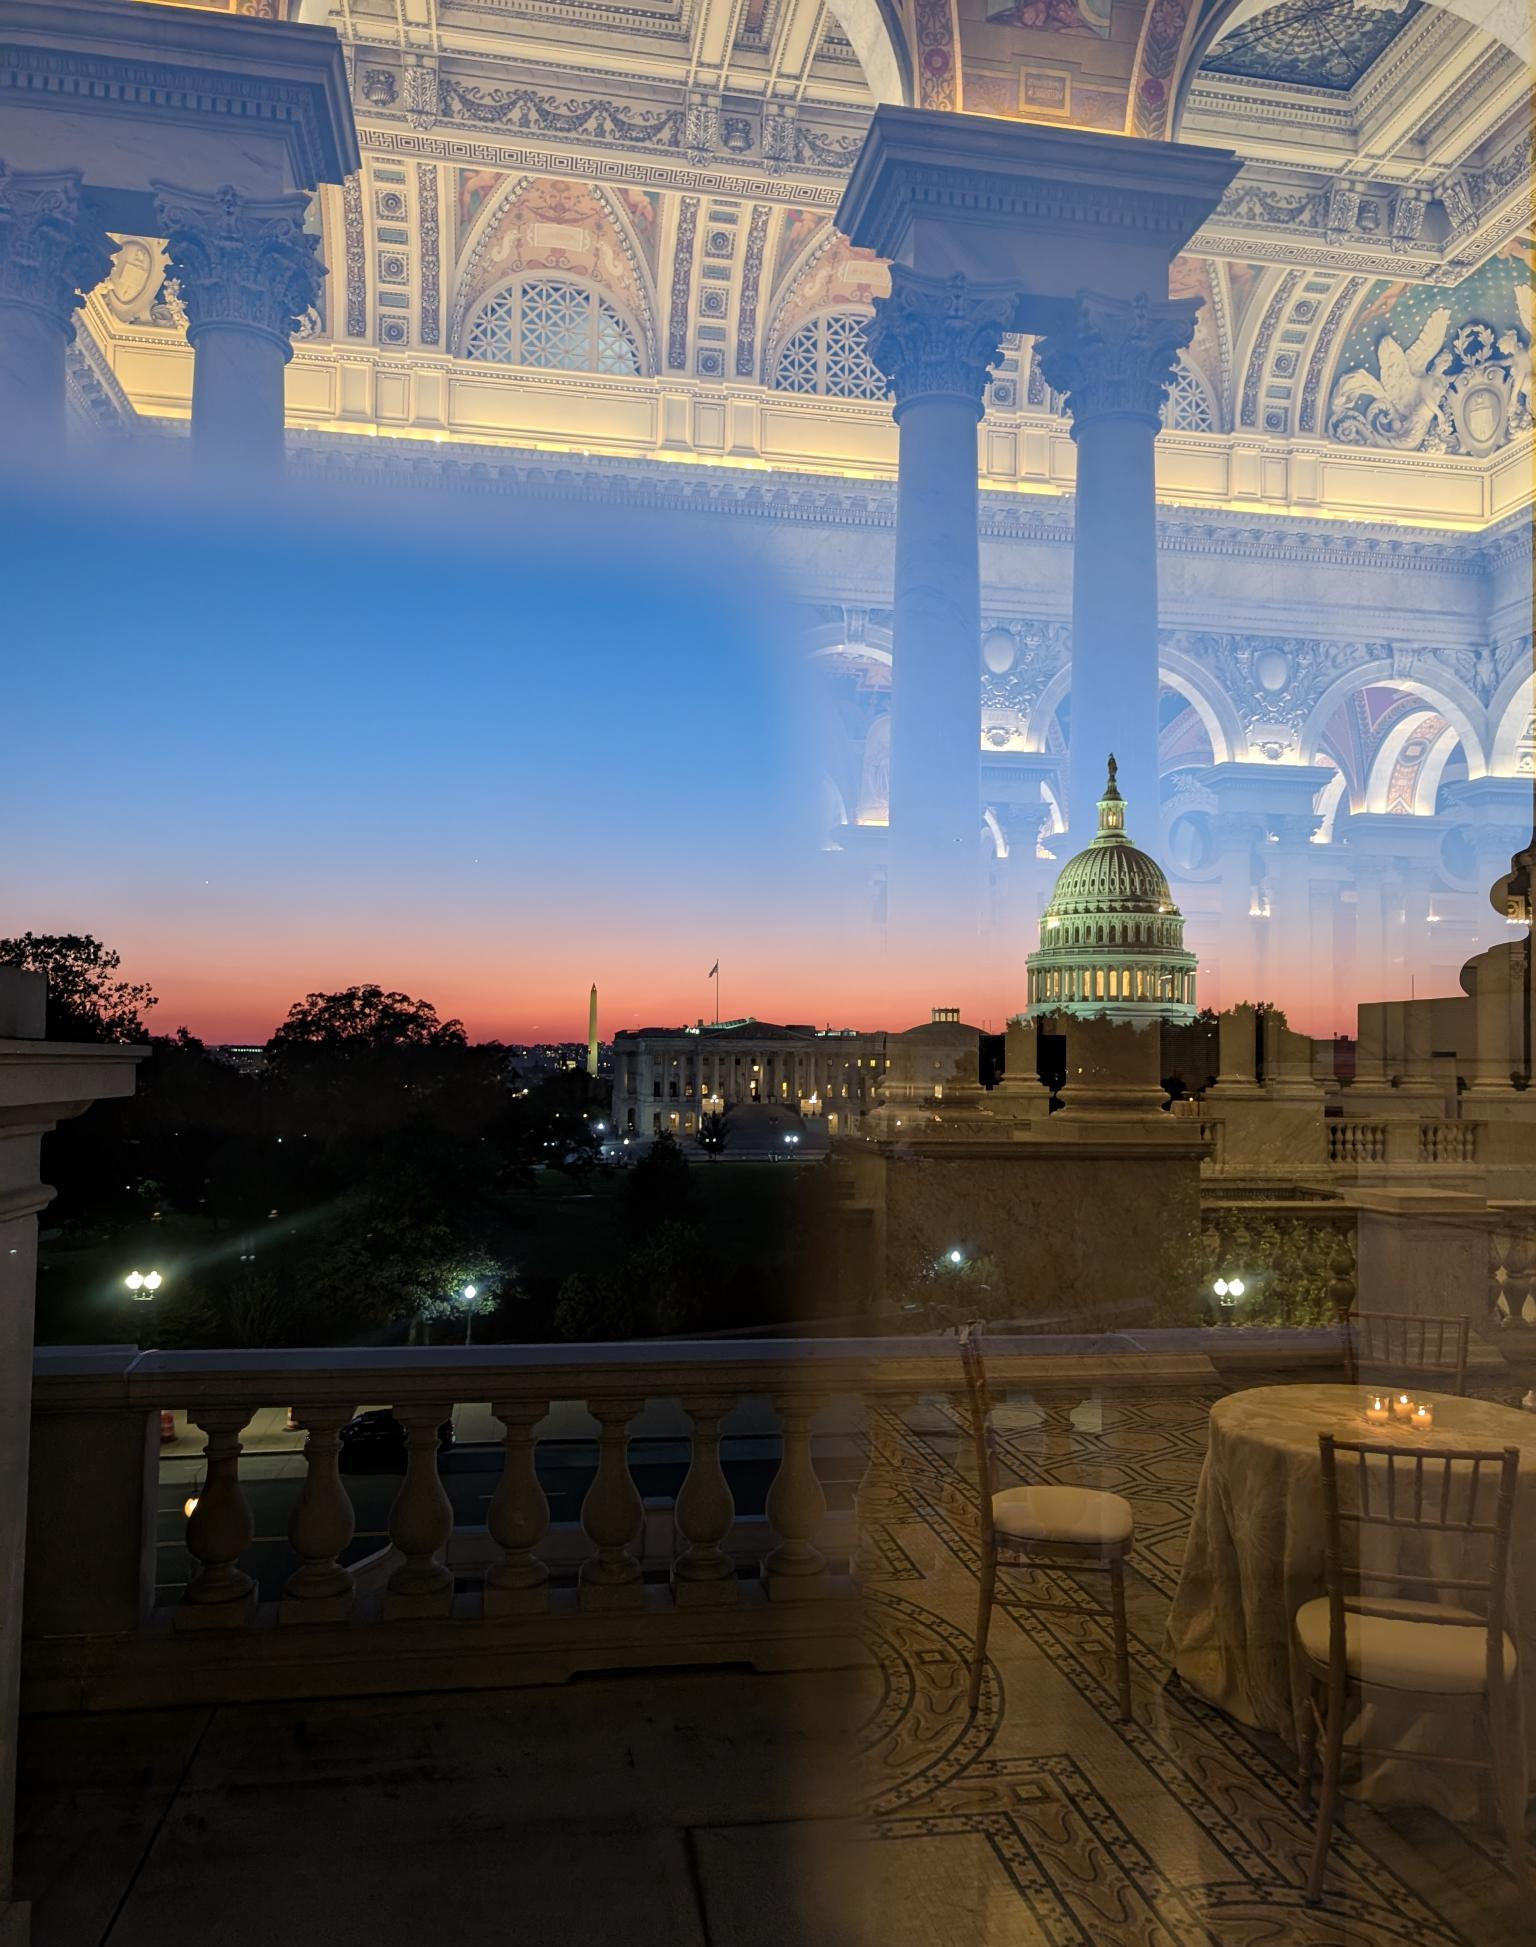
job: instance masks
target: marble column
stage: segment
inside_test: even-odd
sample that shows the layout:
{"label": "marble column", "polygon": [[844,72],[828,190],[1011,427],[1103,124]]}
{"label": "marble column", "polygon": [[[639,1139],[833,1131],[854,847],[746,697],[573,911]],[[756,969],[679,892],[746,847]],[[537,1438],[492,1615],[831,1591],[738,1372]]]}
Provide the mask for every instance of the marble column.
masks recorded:
{"label": "marble column", "polygon": [[15,1760],[23,1605],[38,1217],[54,1194],[40,1176],[42,1138],[59,1122],[80,1114],[96,1099],[131,1094],[135,1066],[147,1049],[44,1041],[45,985],[42,975],[0,966],[0,1483],[0,1587],[6,1594],[0,1605],[0,1943],[27,1940],[26,1909],[14,1900],[12,1882]]}
{"label": "marble column", "polygon": [[927,278],[896,264],[890,297],[877,299],[869,352],[890,383],[899,438],[898,510],[895,560],[890,765],[889,938],[898,951],[926,938],[969,958],[977,932],[980,882],[980,623],[977,430],[989,373],[1013,314],[1014,296],[1000,285],[976,285],[961,275]]}
{"label": "marble column", "polygon": [[272,474],[281,464],[284,424],[284,369],[291,356],[293,332],[318,297],[325,268],[317,256],[318,238],[302,227],[309,199],[302,194],[260,199],[243,197],[227,185],[210,195],[156,184],[158,213],[166,231],[169,271],[178,281],[195,357],[192,410],[193,437],[201,460]]}
{"label": "marble column", "polygon": [[1158,590],[1154,451],[1164,400],[1180,351],[1193,338],[1199,301],[1111,297],[1082,293],[1071,326],[1054,329],[1036,343],[1035,355],[1052,389],[1068,394],[1077,456],[1073,589],[1073,641],[1069,797],[1073,832],[1085,828],[1094,787],[1109,753],[1115,754],[1132,825],[1148,851],[1159,852],[1158,729]]}
{"label": "marble column", "polygon": [[0,164],[0,463],[27,465],[58,459],[65,437],[65,359],[74,331],[74,314],[84,295],[105,278],[110,267],[111,245],[83,196],[78,172],[26,173],[5,171]]}

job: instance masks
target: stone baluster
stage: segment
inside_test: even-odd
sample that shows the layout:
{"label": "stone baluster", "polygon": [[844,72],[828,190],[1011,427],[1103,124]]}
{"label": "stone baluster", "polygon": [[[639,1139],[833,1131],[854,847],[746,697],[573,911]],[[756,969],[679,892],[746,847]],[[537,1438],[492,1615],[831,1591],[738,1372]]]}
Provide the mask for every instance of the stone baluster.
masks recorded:
{"label": "stone baluster", "polygon": [[961,957],[978,923],[980,799],[980,610],[977,427],[983,413],[985,387],[1017,305],[1013,290],[953,277],[923,276],[899,264],[892,266],[890,296],[877,299],[868,337],[870,356],[891,384],[898,435],[898,485],[893,594],[888,907],[892,946],[947,940]]}
{"label": "stone baluster", "polygon": [[303,227],[309,198],[302,194],[250,200],[227,185],[210,195],[156,183],[158,213],[166,235],[169,270],[178,281],[194,355],[192,431],[199,454],[219,465],[237,461],[244,470],[275,471],[281,461],[284,427],[284,369],[292,355],[292,335],[318,297],[326,268],[317,257],[318,238]]}
{"label": "stone baluster", "polygon": [[775,1402],[782,1421],[780,1466],[767,1496],[766,1514],[778,1542],[761,1564],[768,1595],[776,1599],[801,1599],[825,1595],[831,1586],[826,1561],[815,1542],[826,1515],[826,1500],[812,1461],[810,1423],[818,1402],[790,1395]]}
{"label": "stone baluster", "polygon": [[66,353],[73,338],[76,307],[109,274],[112,245],[83,197],[79,172],[8,172],[0,163],[0,464],[22,465],[58,459],[64,443],[66,407]]}
{"label": "stone baluster", "polygon": [[187,1524],[186,1545],[197,1566],[175,1615],[178,1628],[237,1627],[250,1623],[258,1595],[252,1577],[239,1567],[239,1559],[249,1546],[254,1533],[252,1516],[239,1479],[240,1436],[250,1417],[247,1408],[189,1408],[189,1420],[207,1434],[204,1483]]}
{"label": "stone baluster", "polygon": [[1122,793],[1133,806],[1158,806],[1158,591],[1154,454],[1166,391],[1175,373],[1179,352],[1194,336],[1198,301],[1112,298],[1084,292],[1077,300],[1071,325],[1037,340],[1034,355],[1049,386],[1068,395],[1077,455],[1074,550],[1070,823],[1078,831],[1108,753],[1118,758]]}
{"label": "stone baluster", "polygon": [[454,1528],[453,1509],[441,1481],[438,1465],[439,1427],[451,1414],[451,1406],[434,1404],[399,1411],[407,1433],[407,1463],[405,1475],[388,1517],[389,1540],[404,1558],[389,1576],[382,1610],[386,1620],[446,1616],[452,1613],[453,1575],[441,1558]]}
{"label": "stone baluster", "polygon": [[503,1400],[494,1403],[491,1410],[505,1428],[502,1472],[488,1509],[487,1524],[491,1537],[501,1550],[501,1559],[490,1567],[485,1578],[484,1613],[489,1616],[542,1614],[548,1606],[548,1567],[535,1553],[550,1524],[549,1503],[537,1476],[535,1428],[547,1412],[547,1401]]}
{"label": "stone baluster", "polygon": [[627,1465],[628,1427],[643,1403],[633,1399],[614,1399],[589,1402],[589,1409],[600,1426],[597,1470],[581,1506],[581,1524],[596,1552],[583,1563],[579,1572],[579,1600],[584,1609],[639,1608],[645,1600],[641,1564],[633,1548],[643,1529],[644,1507]]}
{"label": "stone baluster", "polygon": [[731,1402],[723,1398],[701,1398],[685,1402],[694,1426],[689,1469],[675,1502],[675,1520],[680,1534],[688,1545],[672,1567],[673,1595],[679,1606],[733,1605],[741,1599],[734,1560],[722,1546],[733,1526],[736,1506],[720,1460],[720,1423]]}
{"label": "stone baluster", "polygon": [[869,1549],[872,1528],[912,1519],[912,1507],[904,1486],[903,1450],[906,1437],[902,1414],[917,1404],[920,1394],[884,1394],[870,1398],[865,1409],[869,1461],[854,1495],[861,1549]]}
{"label": "stone baluster", "polygon": [[338,1622],[349,1616],[353,1600],[354,1575],[339,1560],[355,1534],[355,1510],[339,1472],[339,1430],[355,1410],[351,1406],[321,1405],[297,1410],[293,1416],[307,1432],[305,1445],[306,1477],[290,1519],[289,1539],[302,1565],[288,1578],[279,1612],[280,1623]]}

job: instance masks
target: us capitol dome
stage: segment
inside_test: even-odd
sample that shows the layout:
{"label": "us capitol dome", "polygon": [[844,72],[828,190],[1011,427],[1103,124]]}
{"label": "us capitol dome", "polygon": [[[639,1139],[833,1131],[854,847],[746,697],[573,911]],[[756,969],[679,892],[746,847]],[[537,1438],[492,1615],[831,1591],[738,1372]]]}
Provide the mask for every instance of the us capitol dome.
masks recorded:
{"label": "us capitol dome", "polygon": [[1099,828],[1093,842],[1063,867],[1041,921],[1041,947],[1028,957],[1028,1015],[1104,1015],[1120,1021],[1192,1021],[1196,1005],[1196,957],[1183,947],[1183,918],[1172,899],[1168,881],[1156,861],[1134,845],[1125,830],[1125,803],[1116,785],[1117,765],[1111,754],[1105,791],[1098,802]]}

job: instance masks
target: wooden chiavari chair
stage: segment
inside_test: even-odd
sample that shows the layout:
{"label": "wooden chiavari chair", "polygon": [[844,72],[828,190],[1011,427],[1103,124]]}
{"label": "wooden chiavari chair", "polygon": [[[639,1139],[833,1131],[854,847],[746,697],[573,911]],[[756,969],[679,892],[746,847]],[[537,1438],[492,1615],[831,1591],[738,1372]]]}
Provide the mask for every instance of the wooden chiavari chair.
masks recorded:
{"label": "wooden chiavari chair", "polygon": [[[1514,1875],[1523,1893],[1530,1891],[1524,1840],[1527,1775],[1517,1650],[1506,1629],[1509,1553],[1519,1465],[1519,1450],[1410,1449],[1391,1444],[1344,1442],[1324,1433],[1319,1440],[1325,1517],[1325,1594],[1301,1606],[1294,1619],[1294,1648],[1308,1685],[1300,1765],[1300,1797],[1306,1808],[1319,1737],[1324,1750],[1307,1900],[1320,1899],[1345,1752],[1485,1770],[1490,1773]],[[1360,1704],[1411,1701],[1414,1707],[1463,1715],[1474,1706],[1487,1712],[1486,1756],[1454,1757],[1417,1749],[1407,1753],[1345,1741],[1346,1723]],[[1395,1563],[1424,1561],[1428,1547],[1458,1548],[1458,1573],[1366,1565],[1372,1546]]]}
{"label": "wooden chiavari chair", "polygon": [[[980,1321],[964,1326],[960,1342],[975,1447],[981,1559],[977,1624],[968,1695],[968,1713],[973,1716],[978,1706],[998,1567],[1093,1568],[1107,1571],[1110,1582],[1112,1628],[1119,1714],[1124,1722],[1132,1717],[1123,1565],[1132,1543],[1134,1520],[1130,1502],[1115,1494],[1075,1486],[1029,1485],[998,1489],[991,1399],[980,1344]],[[1066,1605],[1034,1603],[1042,1610]]]}

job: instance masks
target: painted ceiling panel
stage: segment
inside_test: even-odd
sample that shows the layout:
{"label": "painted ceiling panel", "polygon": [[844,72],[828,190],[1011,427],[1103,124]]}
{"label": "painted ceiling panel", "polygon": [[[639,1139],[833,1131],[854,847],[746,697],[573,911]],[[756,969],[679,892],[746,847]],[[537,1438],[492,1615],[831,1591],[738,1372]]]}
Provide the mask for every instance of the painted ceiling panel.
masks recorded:
{"label": "painted ceiling panel", "polygon": [[1343,91],[1353,88],[1420,10],[1420,0],[1407,0],[1400,7],[1361,4],[1359,0],[1281,0],[1281,4],[1266,9],[1217,43],[1202,64],[1205,72]]}

